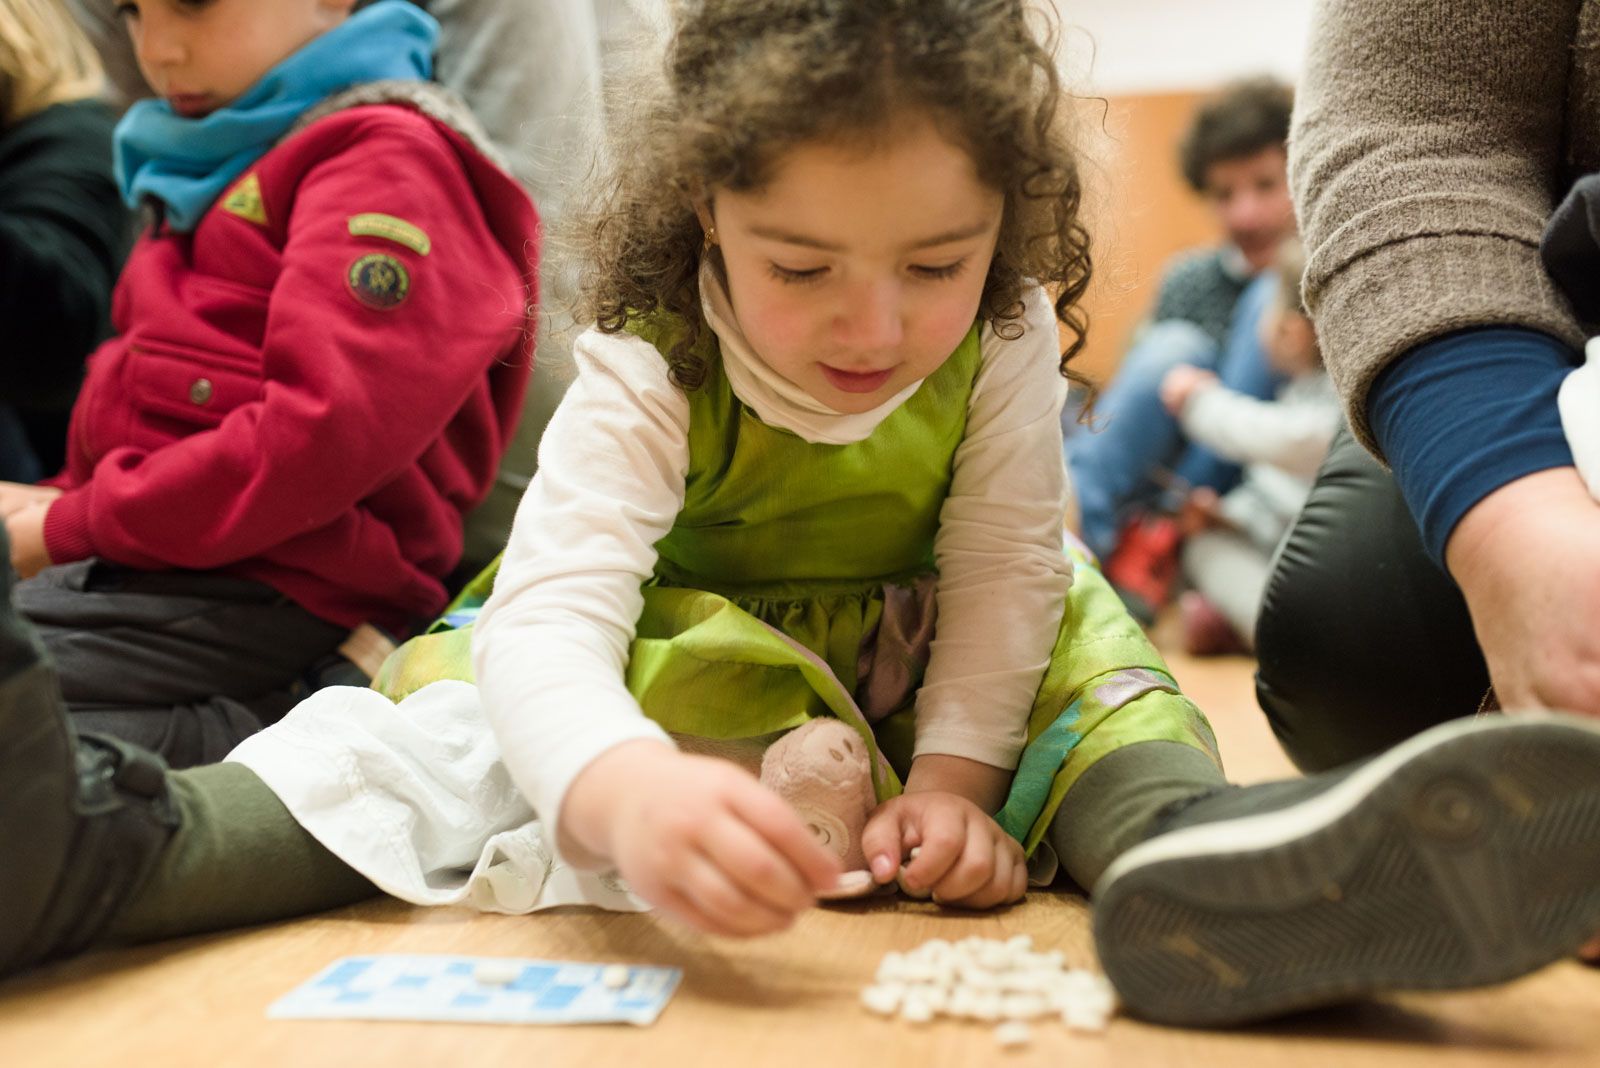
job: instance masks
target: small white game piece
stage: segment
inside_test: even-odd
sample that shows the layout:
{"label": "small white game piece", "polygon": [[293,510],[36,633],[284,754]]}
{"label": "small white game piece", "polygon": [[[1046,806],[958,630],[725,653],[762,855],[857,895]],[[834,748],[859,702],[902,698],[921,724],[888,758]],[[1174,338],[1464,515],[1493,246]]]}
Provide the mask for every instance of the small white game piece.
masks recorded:
{"label": "small white game piece", "polygon": [[[1074,1031],[1104,1031],[1117,1006],[1115,994],[1106,978],[1084,970],[1067,968],[1061,951],[1034,952],[1031,936],[1021,935],[1004,940],[969,937],[954,943],[936,938],[910,951],[886,953],[877,973],[877,986],[863,990],[862,999],[869,1008],[885,1016],[897,1012],[909,1022],[924,1023],[938,1016],[1022,1025],[1005,1031],[1005,1035],[1026,1034],[1028,1021],[1054,1015]],[[1020,1046],[1031,1039],[1025,1037],[1001,1043]]]}
{"label": "small white game piece", "polygon": [[1002,1019],[1002,1001],[999,994],[991,992],[982,992],[976,999],[973,1012],[974,1018],[987,1022],[993,1022]]}
{"label": "small white game piece", "polygon": [[1001,1013],[1007,1020],[1029,1020],[1046,1014],[1049,1010],[1049,1004],[1042,996],[1018,993],[1004,996],[1001,1003]]}
{"label": "small white game piece", "polygon": [[476,982],[482,985],[495,986],[504,986],[513,982],[522,974],[523,966],[520,962],[509,960],[485,959],[476,963],[473,970],[473,975]]}
{"label": "small white game piece", "polygon": [[902,997],[903,988],[896,985],[873,985],[863,989],[860,996],[863,1006],[875,1014],[886,1016],[892,1015],[898,1010]]}
{"label": "small white game piece", "polygon": [[600,976],[601,982],[606,988],[613,990],[619,990],[627,986],[631,977],[631,969],[625,965],[612,964],[603,968]]}
{"label": "small white game piece", "polygon": [[821,900],[839,900],[863,896],[874,888],[874,881],[871,872],[863,869],[845,872],[840,875],[833,887],[816,895]]}
{"label": "small white game piece", "polygon": [[995,1027],[995,1038],[999,1045],[1006,1048],[1016,1048],[1027,1045],[1031,1040],[1031,1029],[1027,1023],[1016,1020],[1012,1020]]}
{"label": "small white game piece", "polygon": [[1061,1013],[1062,1022],[1072,1031],[1085,1032],[1104,1032],[1107,1027],[1107,1017],[1093,1008],[1080,1005],[1071,1005]]}

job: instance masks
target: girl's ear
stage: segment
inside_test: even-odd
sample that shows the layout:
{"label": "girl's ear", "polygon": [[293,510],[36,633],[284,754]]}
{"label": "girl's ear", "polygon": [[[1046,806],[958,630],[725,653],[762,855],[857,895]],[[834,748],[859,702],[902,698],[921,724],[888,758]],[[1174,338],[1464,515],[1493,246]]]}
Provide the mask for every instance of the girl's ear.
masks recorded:
{"label": "girl's ear", "polygon": [[701,195],[693,195],[691,199],[692,206],[706,237],[707,248],[716,243],[716,230],[711,203],[708,197]]}

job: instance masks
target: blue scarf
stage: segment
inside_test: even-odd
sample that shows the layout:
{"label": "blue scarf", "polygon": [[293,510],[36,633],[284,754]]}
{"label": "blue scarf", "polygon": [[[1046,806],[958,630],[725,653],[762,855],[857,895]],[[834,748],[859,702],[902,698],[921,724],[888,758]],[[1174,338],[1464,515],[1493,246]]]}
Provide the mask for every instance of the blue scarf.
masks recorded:
{"label": "blue scarf", "polygon": [[230,104],[196,120],[176,115],[165,100],[146,99],[130,107],[114,133],[115,176],[125,202],[136,208],[149,196],[165,204],[167,222],[178,231],[190,232],[224,189],[277,142],[306,110],[330,96],[355,85],[386,79],[427,80],[432,73],[432,55],[438,35],[438,22],[407,0],[380,0],[312,40],[268,71],[255,85]]}

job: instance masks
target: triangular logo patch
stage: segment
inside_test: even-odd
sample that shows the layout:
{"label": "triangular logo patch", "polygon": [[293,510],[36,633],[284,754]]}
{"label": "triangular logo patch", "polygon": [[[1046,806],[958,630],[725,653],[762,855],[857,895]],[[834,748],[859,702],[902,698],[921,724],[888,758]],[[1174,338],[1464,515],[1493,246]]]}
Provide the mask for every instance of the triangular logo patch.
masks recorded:
{"label": "triangular logo patch", "polygon": [[260,225],[266,225],[268,221],[257,175],[251,173],[244,177],[227,196],[222,203],[223,210]]}

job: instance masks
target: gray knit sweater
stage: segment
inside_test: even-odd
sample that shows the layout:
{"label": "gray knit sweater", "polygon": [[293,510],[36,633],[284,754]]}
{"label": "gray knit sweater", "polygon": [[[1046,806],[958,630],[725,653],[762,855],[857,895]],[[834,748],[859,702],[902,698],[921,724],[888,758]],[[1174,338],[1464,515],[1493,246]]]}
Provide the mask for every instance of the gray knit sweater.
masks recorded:
{"label": "gray knit sweater", "polygon": [[1393,359],[1424,341],[1461,328],[1497,325],[1531,327],[1579,346],[1585,334],[1540,266],[1538,243],[1547,219],[1574,178],[1600,169],[1600,0],[1320,0],[1290,145],[1291,181],[1309,254],[1305,289],[1326,360],[1358,438],[1377,451],[1366,417],[1366,396],[1374,378]]}

